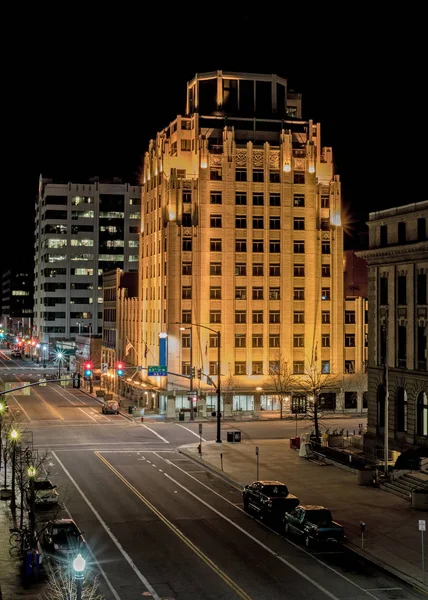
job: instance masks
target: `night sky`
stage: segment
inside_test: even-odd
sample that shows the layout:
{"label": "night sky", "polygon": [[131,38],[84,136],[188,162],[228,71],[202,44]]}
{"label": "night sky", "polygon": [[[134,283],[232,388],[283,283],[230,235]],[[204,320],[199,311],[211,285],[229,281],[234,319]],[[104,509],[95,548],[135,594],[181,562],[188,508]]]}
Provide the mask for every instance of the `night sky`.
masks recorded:
{"label": "night sky", "polygon": [[37,194],[39,173],[56,181],[84,182],[91,177],[111,178],[115,176],[136,184],[141,161],[149,141],[178,114],[184,113],[187,83],[196,73],[215,70],[274,73],[288,79],[289,87],[303,94],[303,117],[321,122],[322,144],[333,146],[336,169],[342,180],[343,199],[355,231],[363,229],[370,211],[428,199],[427,184],[427,97],[425,91],[426,49],[422,15],[405,16],[391,12],[377,22],[359,5],[347,4],[347,14],[313,16],[307,6],[302,12],[276,11],[268,4],[269,15],[244,16],[236,7],[226,18],[223,5],[212,5],[212,12],[191,16],[192,10],[202,10],[202,4],[185,5],[175,14],[150,8],[124,14],[118,12],[53,14],[40,12],[28,13],[16,27],[14,43],[4,60],[3,148],[7,153],[4,161],[0,269],[33,253],[34,202]]}

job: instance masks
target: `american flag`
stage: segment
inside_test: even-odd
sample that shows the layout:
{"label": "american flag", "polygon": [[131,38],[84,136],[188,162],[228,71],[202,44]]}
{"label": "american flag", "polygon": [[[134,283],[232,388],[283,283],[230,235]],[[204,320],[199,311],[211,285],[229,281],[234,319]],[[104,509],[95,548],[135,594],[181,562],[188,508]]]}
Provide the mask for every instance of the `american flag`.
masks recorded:
{"label": "american flag", "polygon": [[133,347],[133,346],[129,340],[127,338],[127,342],[125,350],[125,357]]}
{"label": "american flag", "polygon": [[145,343],[144,358],[147,358],[147,355],[149,350],[146,341]]}

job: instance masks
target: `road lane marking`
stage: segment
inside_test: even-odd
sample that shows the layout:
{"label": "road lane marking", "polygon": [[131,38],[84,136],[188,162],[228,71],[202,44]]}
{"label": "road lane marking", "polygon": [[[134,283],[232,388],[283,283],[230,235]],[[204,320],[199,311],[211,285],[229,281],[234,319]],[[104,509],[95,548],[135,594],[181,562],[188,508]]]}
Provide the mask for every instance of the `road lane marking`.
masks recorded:
{"label": "road lane marking", "polygon": [[67,401],[74,407],[81,411],[83,414],[91,419],[95,422],[97,422],[98,421],[82,409],[84,408],[78,406],[71,400],[64,395],[60,390],[53,387],[53,391],[57,393]]}
{"label": "road lane marking", "polygon": [[[366,590],[326,563],[319,559],[315,556],[285,537],[280,536],[287,542],[303,552],[339,576],[352,585],[364,592],[369,596],[378,600],[377,596],[371,594],[369,590]],[[287,563],[286,559],[278,555],[235,523],[220,513],[189,490],[171,477],[165,473],[167,477],[176,483],[201,502],[209,507],[223,518],[229,522],[235,527],[244,532],[248,536],[275,556],[281,561]],[[203,487],[207,488],[211,492],[233,506],[238,510],[242,512],[248,517],[250,515],[223,496],[179,467],[168,459],[160,456],[158,457],[181,471]],[[305,579],[309,577],[302,573],[296,568],[290,565],[292,569],[302,574]],[[280,535],[274,530],[263,524],[270,531],[276,535]],[[158,454],[155,450],[153,454]],[[308,581],[312,581],[310,577]],[[332,598],[336,598],[335,596],[331,596]]]}
{"label": "road lane marking", "polygon": [[199,439],[200,439],[205,442],[208,441],[202,437],[196,432],[185,426],[177,423],[174,424],[180,427],[181,427],[189,432],[195,436]]}
{"label": "road lane marking", "polygon": [[108,460],[96,451],[95,455],[122,481],[156,516],[210,568],[243,600],[251,600],[251,597],[243,590],[223,571],[197,546],[186,536],[170,521],[122,475]]}
{"label": "road lane marking", "polygon": [[35,387],[32,388],[32,393],[47,406],[48,410],[52,412],[53,415],[58,416],[56,417],[63,421],[65,420],[57,410],[39,394],[35,388]]}
{"label": "road lane marking", "polygon": [[155,600],[161,600],[161,599],[149,582],[137,567],[130,556],[125,550],[116,537],[111,531],[105,522],[70,473],[53,450],[52,454],[76,488],[104,529],[130,566],[138,578],[152,595]]}
{"label": "road lane marking", "polygon": [[147,426],[147,425],[142,424],[140,425],[150,431],[164,442],[164,443],[171,443],[167,440],[153,429]]}
{"label": "road lane marking", "polygon": [[31,419],[27,412],[23,407],[18,401],[14,395],[12,394],[11,393],[12,398],[16,403],[20,409],[25,415],[30,422],[31,420]]}
{"label": "road lane marking", "polygon": [[401,590],[404,588],[396,587],[391,587],[387,588],[375,588],[367,589],[364,591],[396,591]]}

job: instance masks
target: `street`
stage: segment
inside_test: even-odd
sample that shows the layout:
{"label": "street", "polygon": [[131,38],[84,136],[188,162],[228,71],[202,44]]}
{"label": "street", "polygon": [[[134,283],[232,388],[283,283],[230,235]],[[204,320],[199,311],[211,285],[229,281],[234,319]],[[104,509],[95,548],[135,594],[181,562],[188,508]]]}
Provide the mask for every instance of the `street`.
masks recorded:
{"label": "street", "polygon": [[[83,531],[90,548],[94,569],[100,572],[101,589],[108,600],[132,600],[145,596],[157,599],[273,599],[358,600],[366,598],[382,600],[423,598],[423,594],[344,549],[315,549],[309,552],[291,539],[286,539],[243,512],[241,491],[176,451],[178,446],[194,442],[199,438],[197,423],[171,423],[131,420],[121,415],[102,415],[100,403],[82,391],[49,384],[45,387],[32,388],[29,396],[18,393],[8,394],[9,410],[20,414],[24,427],[34,432],[34,447],[50,453],[45,467],[50,479],[57,484],[62,506],[61,516],[71,516]],[[296,434],[294,421],[223,422],[223,441],[228,429],[240,429],[247,439],[290,437]],[[39,370],[26,363],[2,359],[0,366],[0,381],[34,381]],[[327,423],[330,428],[356,429],[362,418],[342,418]],[[216,424],[203,423],[203,440],[215,440]],[[298,422],[298,432],[308,431],[308,422]],[[47,516],[40,510],[39,523]]]}

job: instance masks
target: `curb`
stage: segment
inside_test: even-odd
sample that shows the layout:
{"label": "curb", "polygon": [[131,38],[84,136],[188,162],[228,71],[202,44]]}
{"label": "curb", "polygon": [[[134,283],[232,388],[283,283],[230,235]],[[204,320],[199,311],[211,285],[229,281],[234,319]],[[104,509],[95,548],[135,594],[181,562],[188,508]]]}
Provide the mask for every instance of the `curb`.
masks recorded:
{"label": "curb", "polygon": [[[427,595],[428,595],[428,587],[414,578],[410,578],[404,573],[398,569],[381,561],[370,555],[362,553],[354,544],[348,541],[345,546],[349,552],[351,552],[370,563],[372,563],[385,572],[391,574],[414,588],[418,591]],[[234,480],[225,475],[215,467],[209,465],[200,458],[186,451],[186,445],[177,448],[178,452],[179,452],[195,462],[196,464],[203,465],[206,469],[219,477],[242,492],[243,486]]]}
{"label": "curb", "polygon": [[[100,404],[102,404],[101,400],[98,399],[98,397],[92,395],[92,394],[81,388],[79,388],[82,393],[83,391],[83,393],[97,401]],[[119,411],[119,414],[125,418],[133,422],[135,422],[134,418],[129,416],[128,414],[124,413],[121,411]]]}

